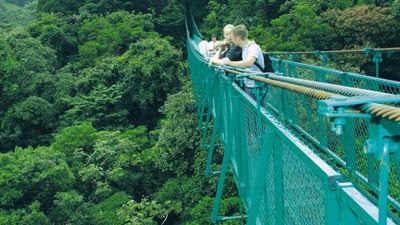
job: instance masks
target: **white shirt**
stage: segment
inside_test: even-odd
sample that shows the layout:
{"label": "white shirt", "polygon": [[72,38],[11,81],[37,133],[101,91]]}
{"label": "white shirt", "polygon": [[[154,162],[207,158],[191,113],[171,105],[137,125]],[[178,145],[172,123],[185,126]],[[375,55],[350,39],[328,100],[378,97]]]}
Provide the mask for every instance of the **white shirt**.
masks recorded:
{"label": "white shirt", "polygon": [[209,41],[211,42],[208,42],[207,46],[208,56],[213,56],[215,53],[215,42]]}
{"label": "white shirt", "polygon": [[[263,68],[265,67],[264,62],[263,54],[261,49],[260,46],[253,41],[251,41],[242,48],[242,58],[243,60],[246,59],[251,56],[256,58],[256,62]],[[251,80],[246,78],[245,77],[244,82],[246,86],[251,88],[255,86],[255,84],[254,80]],[[254,63],[252,66],[247,69],[251,70],[253,72],[262,72]]]}

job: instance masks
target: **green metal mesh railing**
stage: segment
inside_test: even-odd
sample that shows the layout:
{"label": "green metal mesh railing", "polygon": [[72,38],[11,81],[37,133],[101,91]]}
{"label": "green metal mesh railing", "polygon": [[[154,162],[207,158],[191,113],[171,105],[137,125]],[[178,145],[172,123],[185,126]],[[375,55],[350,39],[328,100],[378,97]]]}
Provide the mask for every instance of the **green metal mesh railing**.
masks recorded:
{"label": "green metal mesh railing", "polygon": [[[365,189],[373,195],[379,195],[379,161],[374,160],[373,155],[364,153],[364,144],[367,140],[369,135],[370,118],[365,118],[349,117],[345,119],[345,124],[342,136],[331,130],[331,122],[325,117],[318,114],[318,105],[313,98],[297,95],[291,92],[277,88],[272,87],[271,93],[268,97],[269,106],[275,112],[279,111],[279,117],[288,118],[291,125],[301,133],[305,135],[334,159],[335,163],[340,165],[345,168],[343,172],[347,173],[357,180],[357,183],[364,185]],[[398,95],[400,92],[400,83],[398,82],[370,77],[363,75],[351,73],[346,73],[310,65],[289,61],[273,59],[276,68],[282,69],[279,76],[272,75],[270,79],[284,80],[293,83],[307,83],[305,80],[316,81],[325,81],[326,86],[313,82],[309,82],[306,86],[313,86],[323,90],[328,90],[334,93],[339,93],[348,96],[384,96]],[[391,159],[390,168],[391,172],[389,180],[389,199],[392,207],[399,211],[400,187],[400,181],[398,173],[399,161]],[[290,76],[302,79],[286,79],[280,76]],[[286,101],[287,104],[281,104]]]}
{"label": "green metal mesh railing", "polygon": [[[203,128],[203,146],[208,147],[209,155],[206,167],[206,175],[214,174],[211,167],[216,139],[220,139],[224,149],[223,161],[218,175],[219,181],[211,217],[212,224],[232,217],[218,215],[219,204],[221,200],[227,170],[232,170],[246,215],[231,218],[239,218],[249,224],[394,224],[400,221],[399,207],[400,135],[400,126],[396,116],[400,100],[398,96],[400,83],[354,74],[273,58],[274,67],[277,72],[266,77],[250,75],[235,68],[219,67],[211,67],[197,49],[200,35],[190,14],[187,14],[187,46],[192,85],[199,116],[199,128]],[[255,100],[249,97],[240,87],[244,76],[257,80],[258,91],[268,90],[267,98],[262,103],[258,93]],[[209,143],[205,144],[211,123],[213,128]],[[382,115],[382,111],[391,112],[392,119]],[[374,112],[377,106],[382,108]]]}

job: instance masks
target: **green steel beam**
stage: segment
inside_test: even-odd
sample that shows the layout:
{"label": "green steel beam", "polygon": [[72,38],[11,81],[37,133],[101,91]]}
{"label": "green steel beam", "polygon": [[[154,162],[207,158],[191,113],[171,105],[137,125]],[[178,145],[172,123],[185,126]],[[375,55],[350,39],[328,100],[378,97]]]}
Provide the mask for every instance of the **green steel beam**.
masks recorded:
{"label": "green steel beam", "polygon": [[[378,215],[380,210],[377,206],[373,204],[363,195],[349,182],[339,184],[338,189],[338,195],[339,201],[341,205],[340,219],[339,224],[348,225],[346,224],[375,225],[379,224],[379,219]],[[386,218],[386,223],[391,225],[395,224],[392,219]]]}
{"label": "green steel beam", "polygon": [[[208,176],[212,173],[211,168],[212,160],[214,153],[215,144],[218,133],[221,128],[221,123],[223,123],[222,108],[223,104],[216,104],[215,107],[216,114],[215,114],[213,119],[214,125],[212,132],[210,143],[208,147],[208,154],[205,171],[205,175]],[[222,95],[215,94],[214,97],[217,102],[218,103],[222,103],[224,100]],[[218,93],[219,89],[217,85],[213,85],[213,93]],[[218,75],[222,71],[215,71],[216,73],[214,77],[213,75],[213,79],[220,79]],[[210,105],[209,111],[211,112],[213,109]]]}
{"label": "green steel beam", "polygon": [[284,175],[283,172],[282,148],[282,140],[278,138],[275,138],[273,150],[274,160],[274,172],[275,188],[275,192],[276,200],[275,198],[276,212],[276,224],[284,224],[284,197],[285,191],[284,193],[283,179],[282,179]]}
{"label": "green steel beam", "polygon": [[216,195],[214,201],[211,218],[211,223],[215,224],[218,219],[218,213],[220,206],[224,185],[226,174],[230,161],[233,149],[233,142],[234,138],[233,137],[236,123],[234,123],[234,118],[236,118],[237,111],[233,112],[231,102],[233,101],[232,94],[232,86],[230,80],[224,80],[223,83],[225,87],[228,86],[228,88],[225,88],[226,92],[222,92],[221,97],[224,97],[225,102],[222,103],[227,113],[227,118],[225,118],[225,122],[228,127],[226,131],[227,133],[223,159],[220,176],[219,177]]}
{"label": "green steel beam", "polygon": [[249,207],[248,214],[249,216],[247,222],[248,225],[256,224],[257,215],[261,201],[261,196],[265,196],[265,191],[263,191],[268,170],[268,166],[270,161],[273,150],[274,138],[274,132],[266,130],[263,138],[261,150],[261,158],[256,177],[255,184],[253,189],[250,193],[251,197],[251,203]]}

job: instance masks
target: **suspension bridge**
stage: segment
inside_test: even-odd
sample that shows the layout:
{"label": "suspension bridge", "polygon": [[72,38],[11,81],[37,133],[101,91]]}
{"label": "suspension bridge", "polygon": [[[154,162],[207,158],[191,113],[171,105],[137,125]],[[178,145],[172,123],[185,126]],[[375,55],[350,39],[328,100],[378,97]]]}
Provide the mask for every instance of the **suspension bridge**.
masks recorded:
{"label": "suspension bridge", "polygon": [[[278,224],[305,224],[309,225],[334,224],[400,224],[400,82],[378,78],[378,68],[376,77],[341,71],[280,58],[273,55],[271,59],[275,73],[250,74],[237,68],[222,66],[209,66],[208,62],[198,50],[198,44],[201,40],[201,35],[189,10],[186,15],[187,49],[193,93],[198,110],[199,128],[203,129],[203,145],[208,151],[208,158],[205,172],[207,176],[219,176],[218,185],[211,215],[211,224],[230,219],[238,219],[243,224]],[[219,209],[228,172],[233,174],[243,210],[239,215],[219,215]],[[224,150],[222,163],[219,171],[214,171],[212,165],[216,142],[221,143]],[[252,99],[241,88],[244,78],[256,80],[256,98]],[[374,59],[378,66],[384,49],[367,49],[366,51],[374,54]],[[260,98],[267,91],[266,99]],[[211,139],[207,135],[212,128]]]}

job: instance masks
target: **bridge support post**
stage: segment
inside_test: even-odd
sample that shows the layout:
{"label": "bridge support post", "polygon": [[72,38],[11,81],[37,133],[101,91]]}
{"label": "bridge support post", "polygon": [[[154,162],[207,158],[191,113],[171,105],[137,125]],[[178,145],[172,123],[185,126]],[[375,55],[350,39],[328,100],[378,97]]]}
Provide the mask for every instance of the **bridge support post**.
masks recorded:
{"label": "bridge support post", "polygon": [[381,52],[375,52],[373,55],[373,62],[375,63],[376,71],[376,77],[379,78],[379,64],[383,61],[382,54]]}
{"label": "bridge support post", "polygon": [[[211,169],[211,165],[214,152],[214,149],[218,131],[221,127],[221,123],[222,116],[220,113],[222,108],[222,104],[221,103],[226,99],[222,99],[222,95],[218,94],[212,96],[217,96],[218,99],[213,99],[218,102],[212,106],[217,108],[215,109],[216,115],[214,115],[213,120],[214,125],[209,145],[208,146],[208,154],[205,171],[205,176],[209,176],[212,172]],[[203,140],[205,139],[207,134],[208,126],[204,128],[203,133]],[[217,70],[215,76],[211,79],[221,79],[216,75],[222,73],[222,70]],[[214,85],[213,85],[212,89],[213,93],[217,93],[219,88],[218,86]],[[211,115],[212,107],[211,108],[210,106],[208,110]],[[208,102],[212,102],[211,98]],[[213,83],[218,83],[214,81]]]}
{"label": "bridge support post", "polygon": [[237,116],[238,111],[237,106],[237,98],[233,96],[232,80],[224,80],[223,84],[225,87],[221,89],[221,96],[225,102],[220,102],[224,109],[220,111],[225,111],[225,119],[222,125],[222,129],[225,134],[224,147],[225,145],[223,160],[221,168],[220,177],[219,175],[217,190],[213,206],[211,218],[211,223],[214,224],[218,221],[218,213],[224,187],[224,184],[227,171],[233,151],[234,134],[237,128],[236,126],[235,119]]}
{"label": "bridge support post", "polygon": [[368,54],[371,53],[373,57],[372,60],[374,64],[375,62],[375,69],[376,77],[379,78],[379,65],[383,60],[382,56],[382,52],[380,51],[376,51],[376,49],[372,48],[364,48],[363,50],[366,55],[370,55]]}
{"label": "bridge support post", "polygon": [[372,158],[373,157],[379,161],[379,225],[387,225],[387,207],[389,190],[388,189],[389,184],[390,164],[390,154],[400,151],[400,143],[395,141],[400,137],[400,126],[393,126],[390,124],[386,124],[385,119],[377,118],[371,118],[371,124],[369,130],[369,139],[365,142],[364,147],[364,152]]}
{"label": "bridge support post", "polygon": [[247,224],[251,225],[252,224],[256,224],[257,215],[261,200],[260,193],[263,193],[262,190],[264,188],[265,182],[267,176],[268,168],[273,150],[274,138],[274,134],[272,131],[266,130],[263,139],[261,147],[261,155],[260,162],[257,173],[256,178],[256,182],[253,189],[251,193],[251,197],[250,206],[248,212],[248,219]]}
{"label": "bridge support post", "polygon": [[[366,155],[367,153],[368,169],[368,181],[370,188],[374,189],[378,186],[377,192],[379,205],[379,225],[387,225],[389,190],[390,158],[390,154],[400,151],[400,123],[395,123],[385,118],[384,114],[391,110],[390,106],[381,105],[379,110],[372,111],[373,107],[380,103],[395,103],[400,102],[399,96],[388,96],[376,98],[359,96],[361,97],[345,98],[331,98],[330,100],[320,101],[320,105],[319,112],[329,117],[334,118],[334,127],[338,128],[336,125],[344,126],[344,123],[335,124],[335,121],[344,120],[345,117],[361,117],[370,119],[370,125],[368,129],[368,140],[365,141],[363,148]],[[357,114],[351,113],[352,107],[362,105],[363,105],[362,109],[367,112],[371,112],[372,115],[364,114]],[[379,162],[379,168],[376,168],[375,160]],[[397,166],[398,162],[394,162]]]}

